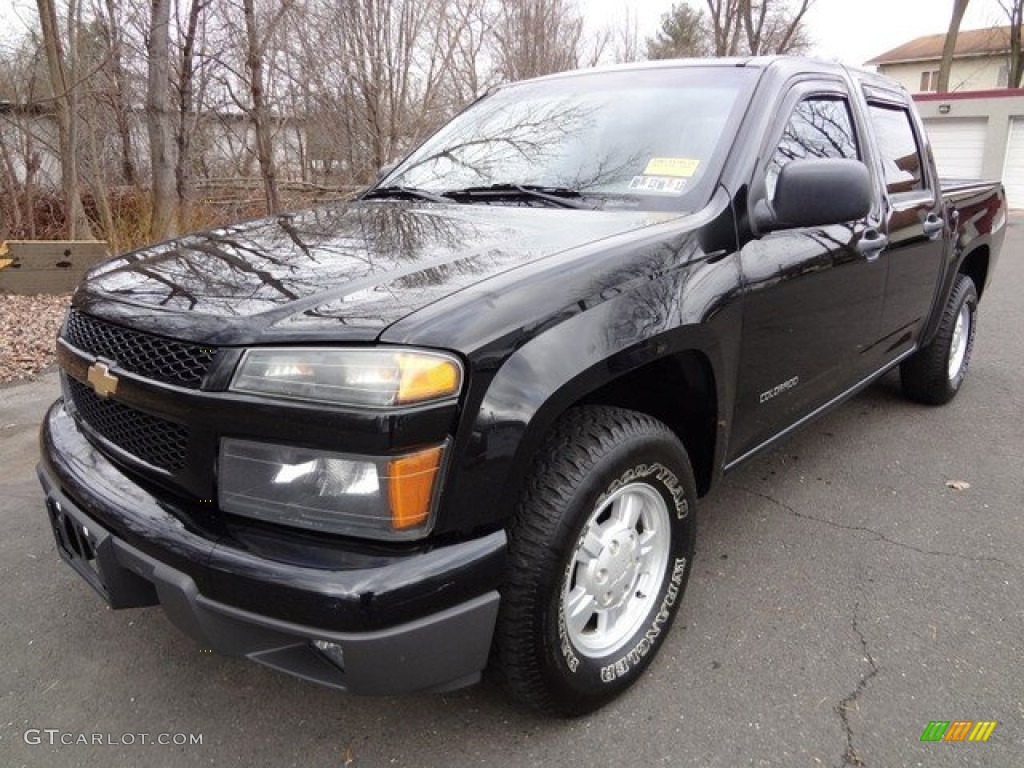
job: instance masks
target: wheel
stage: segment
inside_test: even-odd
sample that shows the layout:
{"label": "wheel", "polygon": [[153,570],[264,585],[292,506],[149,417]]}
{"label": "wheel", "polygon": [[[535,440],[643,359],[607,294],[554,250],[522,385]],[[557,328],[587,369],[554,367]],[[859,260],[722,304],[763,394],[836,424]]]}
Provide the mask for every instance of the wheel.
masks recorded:
{"label": "wheel", "polygon": [[685,448],[667,426],[649,416],[622,409],[595,406],[573,409],[556,423],[535,461],[509,527],[509,558],[495,638],[495,670],[511,696],[537,710],[567,716],[584,714],[604,705],[636,681],[661,647],[678,608],[689,575],[695,540],[695,483]]}
{"label": "wheel", "polygon": [[900,370],[902,387],[906,397],[925,404],[939,405],[949,402],[958,392],[967,374],[974,343],[978,298],[975,286],[971,278],[966,275],[958,274],[941,318],[938,329],[932,341],[901,364]]}

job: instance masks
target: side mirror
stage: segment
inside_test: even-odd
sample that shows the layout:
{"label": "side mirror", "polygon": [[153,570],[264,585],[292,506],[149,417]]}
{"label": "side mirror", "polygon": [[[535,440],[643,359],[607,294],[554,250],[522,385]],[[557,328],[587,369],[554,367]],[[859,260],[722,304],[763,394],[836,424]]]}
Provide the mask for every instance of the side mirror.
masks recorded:
{"label": "side mirror", "polygon": [[782,168],[777,180],[774,196],[770,204],[761,200],[754,207],[754,224],[761,233],[788,228],[822,226],[859,220],[867,216],[871,209],[873,198],[873,188],[867,167],[861,161],[846,159],[793,160]]}

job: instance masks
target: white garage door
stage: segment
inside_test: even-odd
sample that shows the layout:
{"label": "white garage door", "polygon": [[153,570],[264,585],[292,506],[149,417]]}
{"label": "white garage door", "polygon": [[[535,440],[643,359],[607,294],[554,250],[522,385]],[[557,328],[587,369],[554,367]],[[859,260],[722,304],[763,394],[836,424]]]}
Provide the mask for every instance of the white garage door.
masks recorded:
{"label": "white garage door", "polygon": [[927,120],[925,124],[931,143],[940,177],[950,179],[977,179],[981,177],[987,125],[987,118],[948,118]]}
{"label": "white garage door", "polygon": [[1008,201],[1010,208],[1024,208],[1024,118],[1011,118],[1010,132],[1005,163],[1003,173],[1003,179],[1007,194]]}

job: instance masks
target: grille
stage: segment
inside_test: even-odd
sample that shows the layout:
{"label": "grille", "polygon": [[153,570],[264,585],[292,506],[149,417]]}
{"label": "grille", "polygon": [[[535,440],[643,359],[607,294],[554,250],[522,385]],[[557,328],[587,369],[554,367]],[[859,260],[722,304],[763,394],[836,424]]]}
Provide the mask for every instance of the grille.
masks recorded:
{"label": "grille", "polygon": [[182,426],[136,410],[115,401],[101,399],[87,386],[72,378],[67,377],[68,392],[78,418],[98,434],[128,453],[152,465],[172,472],[181,469],[185,463],[188,444],[188,430]]}
{"label": "grille", "polygon": [[72,310],[69,314],[64,333],[65,340],[77,348],[96,356],[116,361],[121,368],[151,379],[184,387],[198,389],[213,360],[216,350],[160,337],[110,324]]}

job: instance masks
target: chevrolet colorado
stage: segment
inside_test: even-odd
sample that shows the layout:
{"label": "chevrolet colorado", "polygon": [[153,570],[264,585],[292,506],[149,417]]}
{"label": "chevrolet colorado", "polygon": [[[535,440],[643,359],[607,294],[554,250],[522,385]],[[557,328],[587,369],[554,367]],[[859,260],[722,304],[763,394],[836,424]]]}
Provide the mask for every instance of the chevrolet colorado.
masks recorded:
{"label": "chevrolet colorado", "polygon": [[207,647],[358,694],[448,689],[472,683],[489,666],[516,699],[543,711],[572,716],[601,706],[635,682],[666,640],[693,564],[696,502],[729,470],[898,366],[907,396],[937,405],[953,399],[968,373],[979,306],[1005,234],[1005,198],[998,182],[940,186],[926,134],[907,92],[882,77],[823,62],[786,57],[644,64],[556,75],[501,87],[468,107],[354,200],[189,235],[121,256],[93,270],[77,289],[57,343],[63,393],[42,424],[39,473],[59,553],[114,609],[160,604],[176,625]]}

